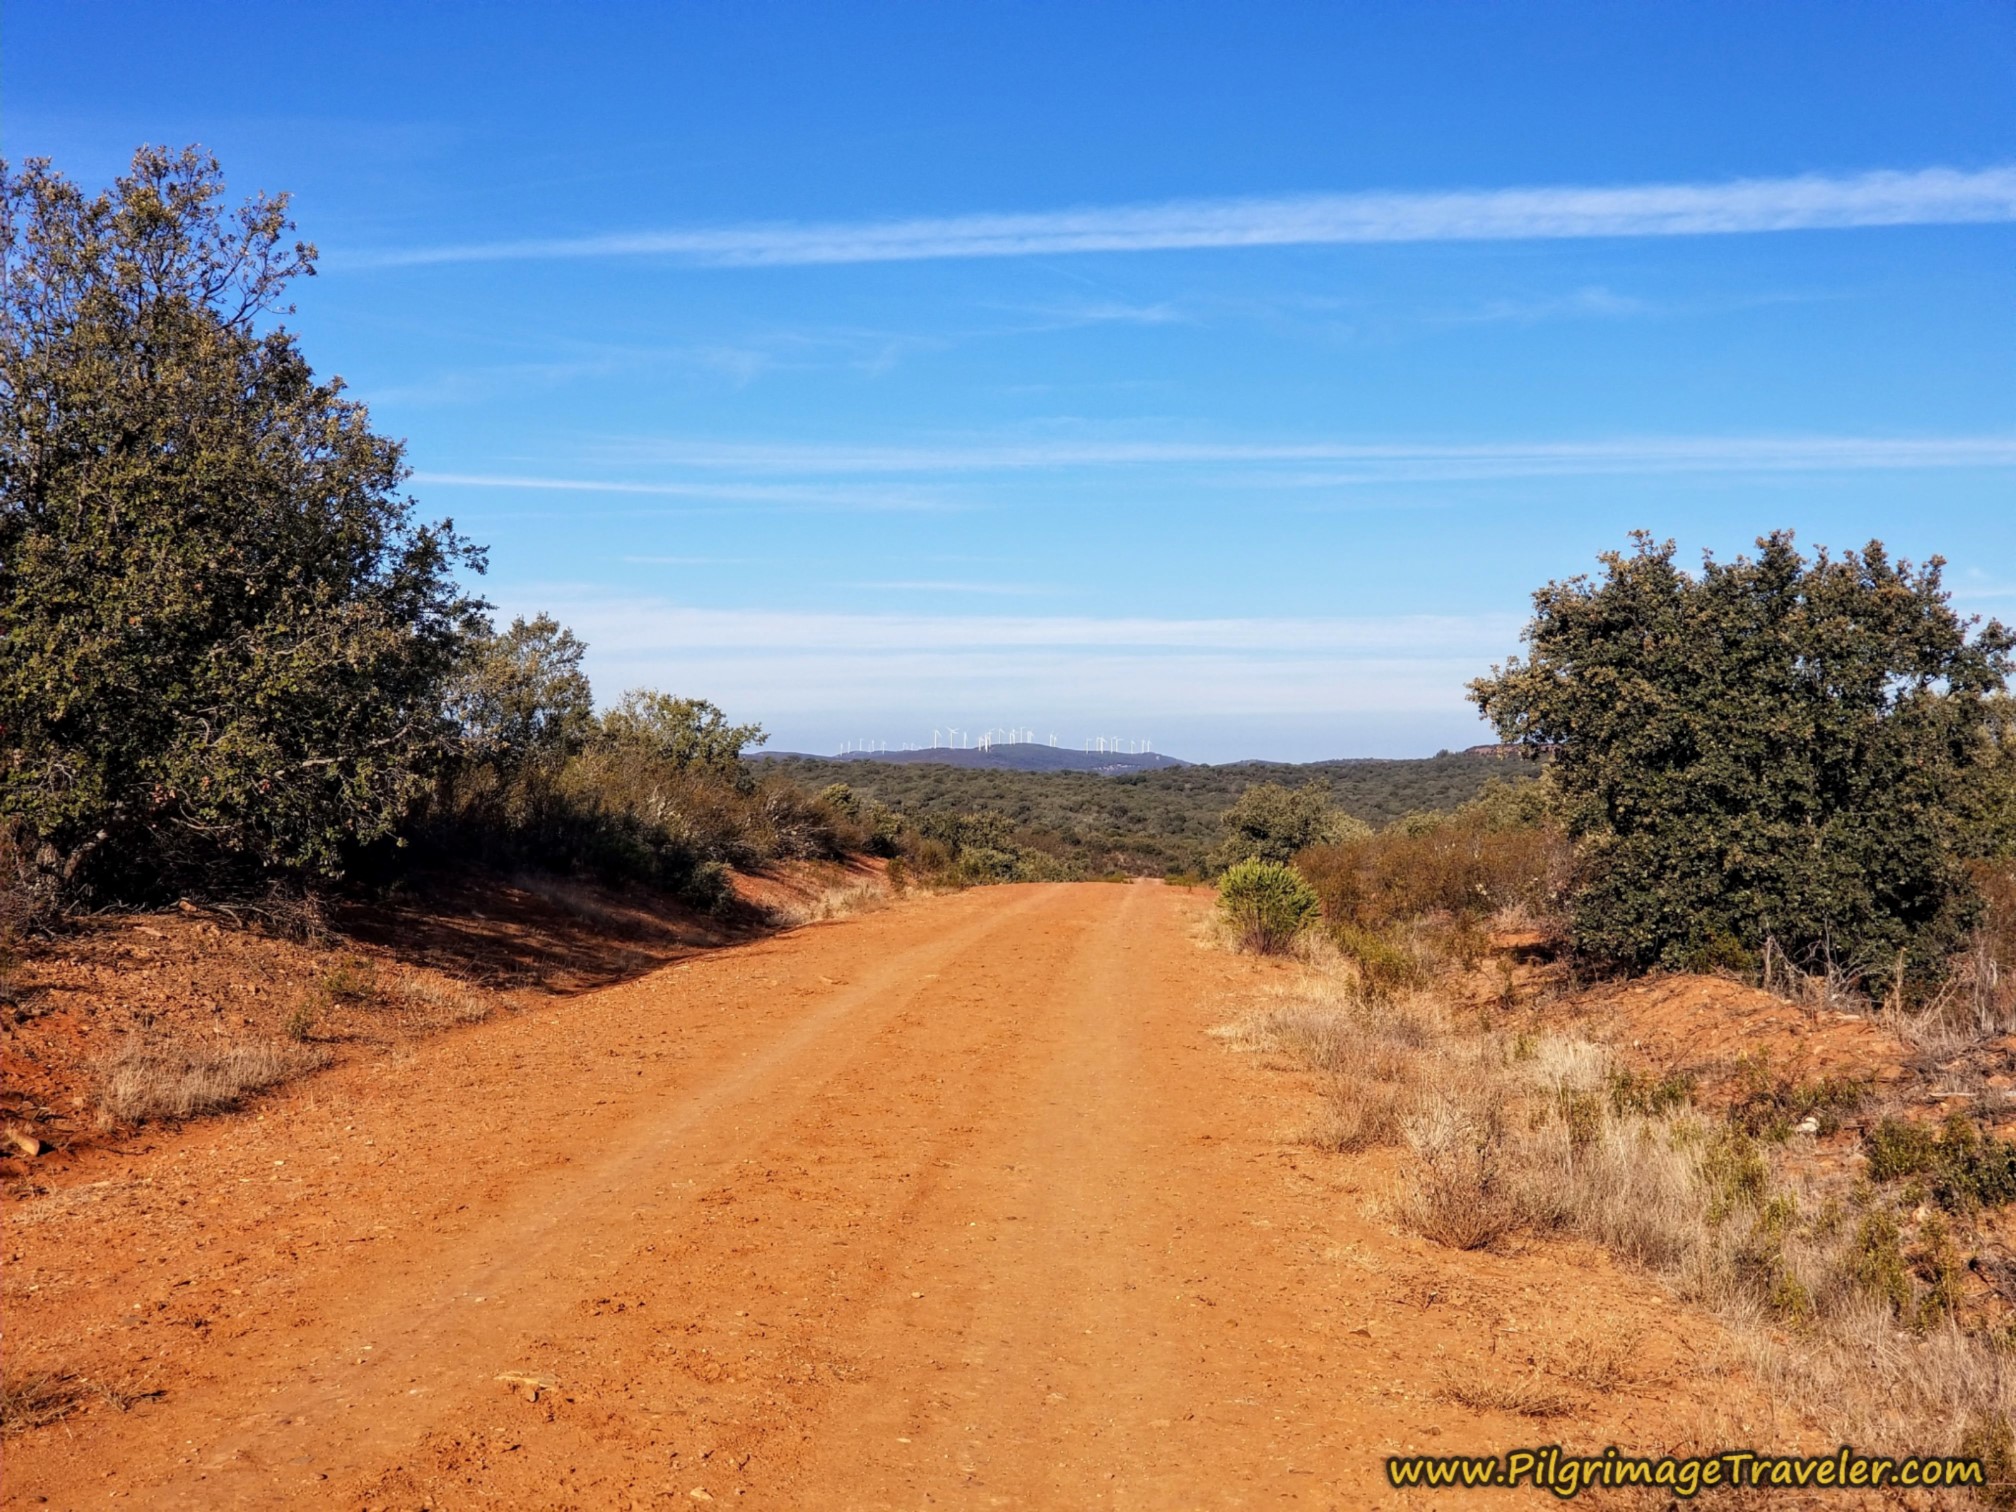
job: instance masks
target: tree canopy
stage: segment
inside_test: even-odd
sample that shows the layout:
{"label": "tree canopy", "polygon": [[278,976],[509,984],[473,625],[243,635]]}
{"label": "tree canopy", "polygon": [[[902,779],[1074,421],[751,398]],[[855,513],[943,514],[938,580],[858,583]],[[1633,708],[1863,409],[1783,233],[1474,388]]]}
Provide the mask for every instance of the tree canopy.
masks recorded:
{"label": "tree canopy", "polygon": [[290,333],[275,323],[289,281],[313,273],[314,248],[292,239],[284,195],[226,208],[219,166],[203,152],[143,148],[111,190],[90,196],[37,159],[0,173],[0,621],[0,815],[25,829],[45,864],[73,879],[174,875],[225,857],[256,868],[337,869],[346,847],[390,834],[451,736],[441,692],[486,608],[459,587],[456,573],[483,560],[447,523],[416,523],[399,442],[380,436],[337,379],[318,379]]}
{"label": "tree canopy", "polygon": [[1578,577],[1539,589],[1525,638],[1531,651],[1472,684],[1472,697],[1506,740],[1552,751],[1555,782],[1580,861],[1574,923],[1578,946],[1593,959],[1624,966],[1737,964],[1772,942],[1795,957],[1872,971],[1892,969],[1903,956],[1929,967],[1964,927],[1972,901],[1963,861],[1984,842],[1971,781],[1997,755],[1992,728],[2016,640],[1999,622],[1978,626],[1953,612],[1941,584],[1942,561],[1894,562],[1878,541],[1860,551],[1802,557],[1788,532],[1760,538],[1757,556],[1705,562],[1698,576],[1676,566],[1673,547],[1639,533],[1633,553],[1605,553],[1601,581]]}
{"label": "tree canopy", "polygon": [[1251,859],[1287,865],[1300,852],[1312,846],[1334,844],[1371,833],[1369,827],[1332,806],[1324,789],[1311,785],[1292,788],[1276,782],[1260,782],[1246,789],[1220,819],[1226,837],[1213,855],[1214,865],[1225,869]]}

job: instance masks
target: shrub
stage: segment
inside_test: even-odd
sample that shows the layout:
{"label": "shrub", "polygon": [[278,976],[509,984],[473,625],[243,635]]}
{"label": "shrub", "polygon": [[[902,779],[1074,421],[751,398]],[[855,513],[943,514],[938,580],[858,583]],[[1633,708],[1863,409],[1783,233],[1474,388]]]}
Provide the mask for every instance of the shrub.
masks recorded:
{"label": "shrub", "polygon": [[449,704],[463,744],[415,829],[430,849],[514,869],[530,866],[617,883],[636,882],[666,889],[699,906],[720,909],[731,901],[723,866],[756,868],[774,860],[839,856],[862,838],[857,820],[779,778],[759,775],[738,753],[767,738],[755,725],[734,725],[711,703],[634,689],[599,720],[592,713],[592,692],[579,666],[587,648],[573,633],[543,614],[483,638],[450,691]]}
{"label": "shrub", "polygon": [[1777,1141],[1785,1140],[1806,1118],[1814,1118],[1822,1135],[1839,1129],[1843,1115],[1857,1108],[1869,1093],[1866,1080],[1831,1076],[1809,1081],[1772,1070],[1767,1055],[1743,1056],[1737,1067],[1737,1085],[1729,1111],[1731,1122],[1748,1134]]}
{"label": "shrub", "polygon": [[1658,1076],[1626,1068],[1614,1073],[1610,1080],[1609,1095],[1612,1113],[1619,1116],[1632,1115],[1653,1117],[1686,1108],[1692,1103],[1695,1090],[1695,1079],[1687,1073],[1674,1071]]}
{"label": "shrub", "polygon": [[1030,843],[1035,838],[1020,832],[1006,815],[992,812],[934,813],[925,815],[916,825],[919,843],[911,850],[911,858],[920,871],[930,872],[951,886],[964,886],[1024,882],[1075,880],[1084,874],[1081,866]]}
{"label": "shrub", "polygon": [[1435,913],[1480,920],[1509,907],[1544,915],[1559,908],[1569,875],[1568,851],[1562,833],[1546,818],[1546,793],[1540,784],[1493,785],[1479,798],[1446,815],[1417,815],[1343,843],[1315,846],[1296,859],[1321,898],[1326,919],[1366,930]]}
{"label": "shrub", "polygon": [[1428,973],[1422,962],[1405,943],[1384,932],[1342,924],[1331,929],[1331,937],[1342,955],[1355,966],[1365,990],[1375,999],[1383,999],[1426,981]]}
{"label": "shrub", "polygon": [[2016,638],[1996,621],[1976,629],[1949,608],[1937,557],[1920,567],[1892,561],[1879,541],[1835,559],[1823,549],[1809,562],[1783,532],[1760,539],[1758,557],[1706,562],[1697,576],[1674,564],[1674,547],[1638,534],[1636,554],[1605,553],[1603,581],[1576,578],[1540,589],[1525,637],[1532,651],[1471,684],[1474,699],[1506,740],[1553,752],[1552,775],[1581,864],[1573,919],[1577,949],[1596,962],[1638,968],[1752,954],[1772,939],[1798,960],[1832,957],[1859,969],[1888,972],[1902,954],[1929,976],[1965,931],[1974,905],[1963,862],[1993,823],[1974,796],[1980,777],[1998,775],[1994,728]]}
{"label": "shrub", "polygon": [[448,525],[414,521],[400,444],[372,431],[366,409],[315,375],[290,334],[269,324],[291,279],[312,272],[314,249],[291,240],[285,199],[255,198],[232,215],[214,159],[148,147],[110,191],[90,198],[40,160],[0,174],[0,255],[7,267],[0,324],[0,622],[8,627],[0,674],[0,819],[16,819],[67,886],[128,895],[198,885],[221,875],[339,871],[349,848],[393,834],[451,740],[441,695],[484,607],[457,587],[455,572],[483,561]]}
{"label": "shrub", "polygon": [[2016,1143],[1984,1134],[1970,1117],[1957,1112],[1949,1116],[1937,1134],[1920,1124],[1886,1117],[1864,1136],[1870,1177],[1879,1182],[1918,1176],[1928,1179],[1938,1205],[1954,1212],[2004,1205],[2016,1199]]}
{"label": "shrub", "polygon": [[1910,1307],[1913,1290],[1901,1248],[1901,1235],[1896,1221],[1888,1212],[1877,1210],[1864,1215],[1842,1260],[1842,1278],[1850,1289],[1884,1305],[1892,1314],[1903,1315]]}
{"label": "shrub", "polygon": [[1319,912],[1320,904],[1314,891],[1294,868],[1277,862],[1256,859],[1238,863],[1225,872],[1219,883],[1219,910],[1234,930],[1242,948],[1262,953],[1278,953],[1285,950]]}
{"label": "shrub", "polygon": [[1228,868],[1251,858],[1285,864],[1312,845],[1335,844],[1370,832],[1368,827],[1331,806],[1323,789],[1312,785],[1293,789],[1277,783],[1261,782],[1247,789],[1221,817],[1226,837],[1212,857],[1218,868]]}

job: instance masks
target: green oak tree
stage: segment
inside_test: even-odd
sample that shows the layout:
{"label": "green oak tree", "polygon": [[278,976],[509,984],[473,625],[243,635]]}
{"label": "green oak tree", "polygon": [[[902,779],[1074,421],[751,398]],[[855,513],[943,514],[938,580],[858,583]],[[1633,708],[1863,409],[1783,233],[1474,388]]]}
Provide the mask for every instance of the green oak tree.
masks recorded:
{"label": "green oak tree", "polygon": [[352,846],[392,834],[456,733],[443,712],[443,686],[481,625],[482,604],[459,587],[457,572],[483,560],[447,523],[416,523],[399,442],[380,436],[337,379],[319,379],[279,317],[289,281],[313,273],[315,249],[293,239],[284,195],[228,207],[218,164],[202,152],[144,148],[109,191],[89,195],[40,160],[0,168],[0,712],[0,814],[71,887],[128,892],[232,873],[335,872]]}
{"label": "green oak tree", "polygon": [[1758,553],[1684,572],[1667,544],[1638,533],[1634,552],[1604,554],[1601,580],[1578,577],[1539,589],[1525,638],[1530,650],[1472,684],[1472,697],[1505,739],[1549,752],[1564,819],[1579,851],[1573,925],[1578,948],[1595,961],[1633,968],[1751,962],[1770,940],[1794,958],[1887,975],[1905,963],[1930,972],[1963,931],[1974,903],[1964,861],[1982,842],[1974,786],[1995,760],[1992,727],[2016,640],[2000,623],[1975,624],[1950,609],[1937,557],[1916,568],[1873,542],[1861,551],[1803,557],[1787,532],[1760,538]]}

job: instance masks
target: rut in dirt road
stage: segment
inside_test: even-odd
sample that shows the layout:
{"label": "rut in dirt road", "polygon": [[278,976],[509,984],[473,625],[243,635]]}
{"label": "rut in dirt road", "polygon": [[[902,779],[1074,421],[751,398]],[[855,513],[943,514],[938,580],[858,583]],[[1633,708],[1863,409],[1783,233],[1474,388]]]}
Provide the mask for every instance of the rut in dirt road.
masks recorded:
{"label": "rut in dirt road", "polygon": [[805,1507],[1374,1505],[1381,1457],[1465,1416],[1430,1404],[1442,1355],[1472,1346],[1474,1319],[1426,1313],[1408,1338],[1368,1327],[1389,1267],[1419,1249],[1378,1230],[1279,1134],[1289,1092],[1206,1035],[1270,968],[1199,947],[1203,899],[1155,884],[994,888],[921,901],[704,959],[427,1047],[406,1062],[336,1072],[252,1119],[214,1123],[167,1142],[143,1179],[42,1199],[18,1216],[9,1302],[15,1352],[142,1370],[164,1395],[17,1439],[8,1458],[8,1502],[65,1506],[626,1507],[700,1498]]}

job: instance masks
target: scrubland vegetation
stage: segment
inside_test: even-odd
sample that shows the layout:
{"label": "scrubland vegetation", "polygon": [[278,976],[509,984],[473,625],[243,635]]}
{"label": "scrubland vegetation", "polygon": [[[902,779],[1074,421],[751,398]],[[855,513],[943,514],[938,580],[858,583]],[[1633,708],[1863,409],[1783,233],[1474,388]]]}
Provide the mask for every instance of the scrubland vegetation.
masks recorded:
{"label": "scrubland vegetation", "polygon": [[[1327,761],[1294,766],[1262,762],[1176,767],[1116,777],[1074,772],[1024,772],[962,768],[945,765],[848,761],[841,770],[852,789],[919,821],[970,814],[996,814],[1008,823],[1021,846],[1078,875],[1204,875],[1224,841],[1224,814],[1247,790],[1269,783],[1314,794],[1328,812],[1377,826],[1413,813],[1448,810],[1476,796],[1488,783],[1529,781],[1540,769],[1534,762],[1447,753],[1418,759]],[[834,765],[808,758],[768,757],[762,765],[814,789],[832,779]]]}
{"label": "scrubland vegetation", "polygon": [[708,906],[724,901],[723,868],[873,847],[878,816],[755,774],[739,757],[762,736],[706,703],[639,688],[598,716],[574,635],[543,616],[495,631],[466,581],[485,561],[447,522],[421,523],[404,494],[401,445],[372,431],[366,409],[316,374],[277,318],[288,283],[313,272],[314,249],[291,239],[284,198],[226,209],[216,165],[198,154],[144,150],[110,193],[89,198],[41,162],[5,174],[5,507],[0,512],[0,575],[9,653],[0,669],[0,718],[8,745],[0,786],[12,909],[254,894],[350,877],[378,881],[451,856],[652,884]]}
{"label": "scrubland vegetation", "polygon": [[[1665,546],[1605,558],[1605,579],[1552,585],[1537,595],[1530,652],[1474,687],[1506,738],[1547,753],[1541,782],[1493,789],[1447,814],[1414,816],[1264,860],[1312,826],[1309,814],[1256,799],[1228,824],[1227,847],[1253,856],[1221,879],[1221,912],[1248,949],[1297,949],[1303,976],[1224,1031],[1239,1046],[1284,1055],[1318,1074],[1323,1110],[1302,1138],[1333,1152],[1387,1151],[1394,1177],[1385,1216],[1446,1247],[1500,1249],[1561,1234],[1600,1243],[1724,1320],[1754,1369],[1838,1442],[1980,1455],[1989,1463],[1992,1505],[2016,1504],[2016,1271],[2001,1257],[2016,1177],[2010,1035],[2016,1028],[2016,752],[2005,691],[2012,639],[1999,625],[1969,626],[1946,607],[1937,564],[1892,564],[1880,548],[1808,561],[1774,535],[1756,557],[1681,574]],[[1810,1075],[1759,1052],[1731,1064],[1645,1063],[1579,1003],[1598,978],[1651,970],[1711,971],[1792,999],[1817,1016],[1862,1015],[1902,1041],[1903,1073],[1879,1079],[1877,1066]],[[1271,898],[1303,881],[1318,905],[1270,935],[1245,925],[1260,869]],[[1253,815],[1273,815],[1278,833],[1254,833]]]}

